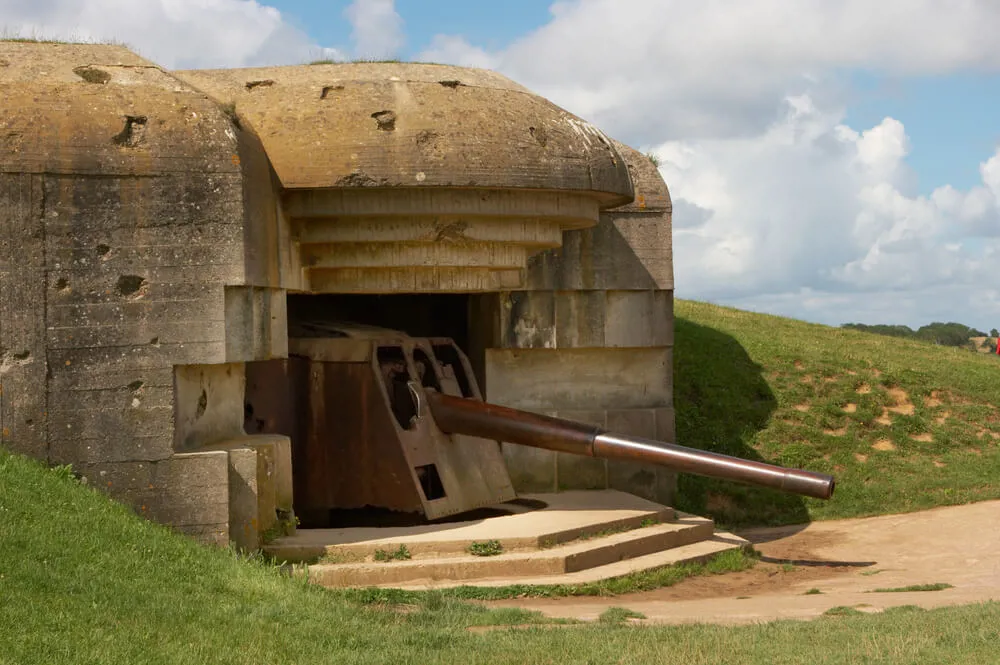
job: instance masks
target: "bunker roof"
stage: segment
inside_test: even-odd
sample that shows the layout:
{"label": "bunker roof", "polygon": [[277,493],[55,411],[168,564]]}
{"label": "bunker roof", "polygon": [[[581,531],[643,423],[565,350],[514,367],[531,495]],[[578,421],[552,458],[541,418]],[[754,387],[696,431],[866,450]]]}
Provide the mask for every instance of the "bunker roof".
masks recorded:
{"label": "bunker roof", "polygon": [[177,76],[209,94],[224,105],[232,104],[241,120],[249,124],[260,137],[282,183],[285,188],[376,187],[461,187],[571,191],[596,196],[604,208],[621,205],[633,199],[632,183],[624,160],[612,141],[597,128],[499,74],[490,71],[449,66],[406,63],[358,63],[176,72]]}

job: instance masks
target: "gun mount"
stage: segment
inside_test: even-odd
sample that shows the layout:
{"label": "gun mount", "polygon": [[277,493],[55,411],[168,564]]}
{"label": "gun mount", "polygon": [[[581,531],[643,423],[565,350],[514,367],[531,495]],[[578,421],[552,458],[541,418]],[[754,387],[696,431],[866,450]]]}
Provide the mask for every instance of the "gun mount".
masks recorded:
{"label": "gun mount", "polygon": [[289,341],[289,359],[260,364],[247,379],[247,431],[279,430],[291,433],[296,510],[305,525],[322,525],[328,511],[377,507],[407,513],[422,513],[429,521],[516,499],[499,441],[588,456],[621,459],[663,465],[677,471],[716,477],[822,499],[831,498],[836,483],[831,476],[727,456],[668,443],[618,435],[589,425],[485,403],[467,357],[449,338],[412,338],[400,332],[339,323],[334,326],[299,328]]}

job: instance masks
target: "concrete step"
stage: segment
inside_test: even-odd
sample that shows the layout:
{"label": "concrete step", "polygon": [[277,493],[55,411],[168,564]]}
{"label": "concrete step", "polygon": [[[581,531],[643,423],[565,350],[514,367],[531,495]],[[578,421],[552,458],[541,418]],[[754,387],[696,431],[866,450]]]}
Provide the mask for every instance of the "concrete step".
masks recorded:
{"label": "concrete step", "polygon": [[[543,586],[593,583],[666,566],[706,561],[723,552],[736,549],[750,547],[750,542],[727,532],[716,532],[711,538],[701,541],[638,557],[615,562],[577,572],[546,576],[526,577],[505,576],[475,580],[474,586],[493,587],[516,585]],[[434,580],[415,580],[406,584],[393,584],[377,585],[408,590],[428,590],[450,588],[470,584],[464,581]]]}
{"label": "concrete step", "polygon": [[468,555],[447,555],[386,562],[318,563],[309,567],[309,577],[314,583],[329,587],[366,586],[395,586],[418,583],[465,582],[499,579],[516,580],[539,578],[553,578],[649,556],[713,538],[714,529],[712,520],[678,513],[674,521],[580,541],[574,541],[551,548],[512,552],[490,557],[480,557]]}
{"label": "concrete step", "polygon": [[290,562],[316,562],[322,558],[348,562],[371,560],[377,550],[392,552],[404,545],[414,560],[464,554],[473,543],[495,540],[500,542],[505,553],[536,551],[577,540],[631,530],[653,523],[670,522],[676,516],[673,509],[629,494],[612,490],[597,491],[570,491],[553,494],[522,495],[521,499],[544,504],[544,508],[531,511],[519,505],[507,505],[508,515],[473,521],[430,524],[411,527],[390,528],[301,529],[294,535],[277,539],[265,547],[264,551],[276,560]]}

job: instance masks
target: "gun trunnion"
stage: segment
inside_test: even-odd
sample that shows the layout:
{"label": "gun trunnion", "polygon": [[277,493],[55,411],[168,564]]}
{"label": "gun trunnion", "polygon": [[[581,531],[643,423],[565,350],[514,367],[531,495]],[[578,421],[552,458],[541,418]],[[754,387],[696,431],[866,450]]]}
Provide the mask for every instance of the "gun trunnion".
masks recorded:
{"label": "gun trunnion", "polygon": [[822,499],[831,498],[836,483],[831,476],[727,456],[668,443],[610,433],[590,425],[485,403],[467,357],[450,338],[412,338],[400,332],[351,324],[326,324],[301,328],[289,339],[289,359],[256,364],[247,374],[247,432],[291,431],[296,511],[305,527],[328,525],[330,511],[375,508],[405,513],[421,513],[428,521],[516,499],[499,441],[586,456],[662,465],[674,470],[735,481]]}

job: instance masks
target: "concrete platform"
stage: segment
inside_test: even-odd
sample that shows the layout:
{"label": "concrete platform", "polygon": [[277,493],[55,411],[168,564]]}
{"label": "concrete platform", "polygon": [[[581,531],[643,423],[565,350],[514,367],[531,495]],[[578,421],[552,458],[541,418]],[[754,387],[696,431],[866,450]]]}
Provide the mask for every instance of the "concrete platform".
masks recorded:
{"label": "concrete platform", "polygon": [[[747,541],[728,534],[715,534],[713,521],[683,513],[620,491],[605,490],[522,496],[546,506],[533,511],[513,504],[511,514],[474,521],[399,528],[375,528],[300,530],[296,535],[275,540],[264,551],[279,560],[310,563],[308,574],[313,582],[327,587],[382,586],[429,588],[468,584],[483,585],[580,583],[615,577],[636,571],[707,558],[725,550],[749,545]],[[468,551],[471,545],[493,540],[502,544],[503,553],[493,556],[472,556]],[[393,552],[405,545],[410,559],[379,562],[374,560],[375,551]]]}

